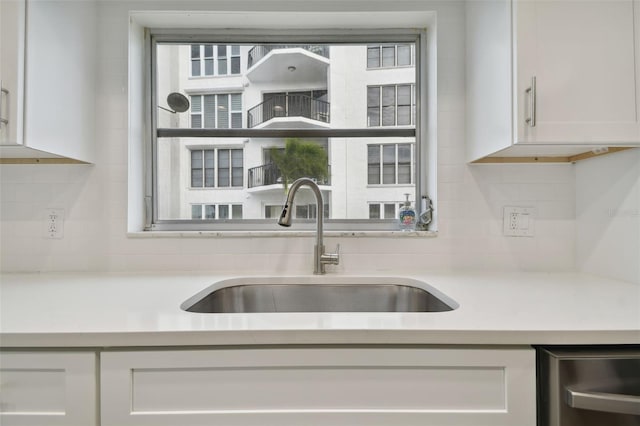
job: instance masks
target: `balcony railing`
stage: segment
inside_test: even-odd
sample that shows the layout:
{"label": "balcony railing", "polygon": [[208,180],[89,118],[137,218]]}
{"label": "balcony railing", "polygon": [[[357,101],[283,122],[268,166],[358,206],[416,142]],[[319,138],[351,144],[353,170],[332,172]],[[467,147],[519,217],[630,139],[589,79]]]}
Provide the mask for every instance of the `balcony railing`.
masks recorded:
{"label": "balcony railing", "polygon": [[[279,168],[274,163],[270,163],[248,169],[248,187],[250,188],[276,184],[282,184],[282,177]],[[327,178],[317,179],[317,183],[320,185],[330,185],[330,166],[328,166]]]}
{"label": "balcony railing", "polygon": [[330,123],[330,103],[315,99],[305,95],[277,95],[248,110],[248,127],[251,128],[277,117],[302,117],[325,123]]}
{"label": "balcony railing", "polygon": [[291,48],[301,48],[329,59],[329,45],[257,45],[250,50],[248,56],[248,69],[250,68],[273,50]]}

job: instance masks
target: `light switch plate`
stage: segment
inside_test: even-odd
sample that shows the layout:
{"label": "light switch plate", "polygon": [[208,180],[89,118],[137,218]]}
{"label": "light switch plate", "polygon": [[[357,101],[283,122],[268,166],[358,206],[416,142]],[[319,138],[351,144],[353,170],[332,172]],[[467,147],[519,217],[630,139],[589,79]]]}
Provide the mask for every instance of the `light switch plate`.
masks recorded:
{"label": "light switch plate", "polygon": [[503,216],[503,236],[533,237],[535,233],[535,207],[505,206]]}

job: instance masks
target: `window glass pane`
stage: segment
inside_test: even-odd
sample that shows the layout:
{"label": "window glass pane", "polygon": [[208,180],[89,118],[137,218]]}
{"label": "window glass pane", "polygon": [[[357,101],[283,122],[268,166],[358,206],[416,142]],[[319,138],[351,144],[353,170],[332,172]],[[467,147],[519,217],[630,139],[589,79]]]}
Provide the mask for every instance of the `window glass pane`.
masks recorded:
{"label": "window glass pane", "polygon": [[243,217],[243,206],[240,204],[235,204],[233,205],[232,206],[232,219],[242,219]]}
{"label": "window glass pane", "polygon": [[192,113],[198,113],[202,111],[201,108],[201,96],[192,96],[191,99],[191,103],[190,108]]}
{"label": "window glass pane", "polygon": [[296,208],[295,213],[295,217],[301,219],[305,219],[309,218],[309,206],[307,205],[297,205]]}
{"label": "window glass pane", "polygon": [[201,72],[200,67],[201,69],[201,64],[200,60],[192,60],[191,63],[192,64],[191,71],[191,75],[194,76],[200,76]]}
{"label": "window glass pane", "polygon": [[382,125],[385,126],[391,125],[395,125],[395,86],[383,86],[382,89]]}
{"label": "window glass pane", "polygon": [[384,219],[395,219],[396,215],[395,214],[396,210],[395,208],[395,204],[384,204]]}
{"label": "window glass pane", "polygon": [[226,187],[230,186],[229,165],[229,150],[218,150],[218,187]]}
{"label": "window glass pane", "polygon": [[380,47],[378,46],[374,46],[372,47],[368,47],[367,52],[367,67],[370,68],[375,68],[380,67]]}
{"label": "window glass pane", "polygon": [[385,67],[391,67],[395,66],[395,46],[383,46],[382,49],[382,66]]}
{"label": "window glass pane", "polygon": [[240,55],[240,46],[238,45],[232,45],[231,48],[231,55],[235,56],[236,55]]}
{"label": "window glass pane", "polygon": [[199,150],[195,151],[191,151],[191,187],[202,187],[203,170],[202,169],[202,151]]}
{"label": "window glass pane", "polygon": [[209,44],[205,45],[204,46],[204,54],[205,58],[213,58],[213,45]]}
{"label": "window glass pane", "polygon": [[231,116],[231,127],[235,129],[244,127],[242,125],[242,114],[240,113],[232,113]]}
{"label": "window glass pane", "polygon": [[225,95],[217,95],[217,99],[218,103],[217,105],[218,113],[218,128],[229,128],[229,95],[223,94]]}
{"label": "window glass pane", "polygon": [[395,184],[395,145],[383,145],[383,184]]}
{"label": "window glass pane", "polygon": [[202,219],[202,206],[200,205],[192,205],[191,208],[191,218],[194,219]]}
{"label": "window glass pane", "polygon": [[205,205],[205,219],[215,219],[215,205]]}
{"label": "window glass pane", "polygon": [[231,161],[232,171],[232,186],[236,187],[243,186],[243,150],[236,149],[231,151],[232,155]]}
{"label": "window glass pane", "polygon": [[231,60],[231,74],[239,74],[241,70],[241,66],[240,57],[232,57]]}
{"label": "window glass pane", "polygon": [[191,58],[200,58],[200,45],[192,45],[190,46]]}
{"label": "window glass pane", "polygon": [[223,204],[218,206],[218,219],[229,219],[229,206]]}
{"label": "window glass pane", "polygon": [[398,184],[410,184],[412,175],[411,172],[411,145],[407,144],[398,144]]}
{"label": "window glass pane", "polygon": [[369,145],[368,148],[368,184],[380,184],[380,145]]}
{"label": "window glass pane", "polygon": [[205,59],[205,71],[204,69],[205,75],[213,75],[214,71],[214,63],[213,59]]}
{"label": "window glass pane", "polygon": [[216,104],[216,95],[203,95],[204,101],[204,128],[215,128]]}
{"label": "window glass pane", "polygon": [[202,128],[202,116],[200,115],[191,114],[191,127],[194,128]]}
{"label": "window glass pane", "polygon": [[411,45],[398,45],[397,48],[397,65],[400,66],[406,66],[411,65]]}
{"label": "window glass pane", "polygon": [[208,150],[204,152],[204,156],[205,178],[205,187],[213,187],[215,184],[214,179],[215,173],[214,175],[215,169],[215,150]]}
{"label": "window glass pane", "polygon": [[218,62],[218,74],[221,75],[226,75],[227,73],[227,59],[220,59],[219,57]]}
{"label": "window glass pane", "polygon": [[373,87],[368,87],[367,92],[367,105],[368,107],[367,112],[368,126],[380,126],[380,87],[375,86]]}
{"label": "window glass pane", "polygon": [[369,218],[372,219],[379,219],[380,217],[380,205],[376,203],[377,204],[370,204],[369,207]]}

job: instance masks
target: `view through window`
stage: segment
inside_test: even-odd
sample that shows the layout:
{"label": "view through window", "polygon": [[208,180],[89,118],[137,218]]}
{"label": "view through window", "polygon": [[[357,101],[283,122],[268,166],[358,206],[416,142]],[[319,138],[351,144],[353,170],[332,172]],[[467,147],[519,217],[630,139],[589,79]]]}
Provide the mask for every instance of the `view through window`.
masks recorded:
{"label": "view through window", "polygon": [[[393,222],[407,194],[411,200],[416,200],[417,160],[416,118],[418,104],[416,90],[416,43],[308,44],[266,44],[187,42],[162,39],[153,41],[153,101],[155,133],[153,144],[154,179],[154,223],[228,224],[251,220],[274,222],[285,199],[285,186],[299,176],[312,177],[319,185],[324,198],[323,215],[330,221]],[[296,218],[310,220],[318,216],[315,200],[310,193],[297,199]],[[167,98],[178,93],[190,104],[182,113]]]}

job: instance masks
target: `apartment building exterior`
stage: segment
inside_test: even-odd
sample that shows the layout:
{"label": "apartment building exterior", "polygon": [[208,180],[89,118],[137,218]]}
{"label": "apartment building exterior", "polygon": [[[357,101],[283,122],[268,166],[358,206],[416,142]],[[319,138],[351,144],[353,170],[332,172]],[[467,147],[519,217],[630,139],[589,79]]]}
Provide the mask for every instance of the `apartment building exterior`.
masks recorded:
{"label": "apartment building exterior", "polygon": [[[155,89],[157,100],[157,127],[187,129],[351,129],[415,127],[415,49],[412,44],[346,45],[283,45],[159,44],[157,48]],[[182,137],[158,138],[156,145],[156,175],[158,219],[165,220],[269,219],[277,217],[285,197],[282,174],[273,161],[273,149],[283,149],[287,138],[253,132],[251,137]],[[320,145],[326,152],[328,163],[327,176],[317,180],[324,198],[323,215],[330,219],[394,219],[407,193],[411,200],[415,199],[415,137],[308,137],[299,139]],[[295,208],[296,218],[315,218],[316,212],[315,201],[310,194],[298,198]],[[172,92],[184,93],[190,103],[189,111],[174,114],[164,99]]]}

